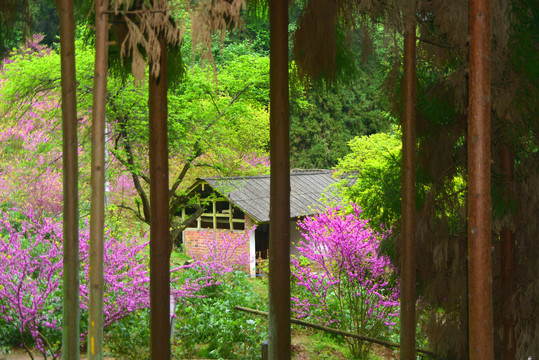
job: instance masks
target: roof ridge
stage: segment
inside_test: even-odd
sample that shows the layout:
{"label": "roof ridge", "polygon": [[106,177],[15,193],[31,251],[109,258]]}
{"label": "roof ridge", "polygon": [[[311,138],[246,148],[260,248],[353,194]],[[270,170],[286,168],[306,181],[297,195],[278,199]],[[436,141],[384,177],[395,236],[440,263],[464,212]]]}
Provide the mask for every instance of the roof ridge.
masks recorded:
{"label": "roof ridge", "polygon": [[[264,178],[268,178],[271,176],[268,174],[262,175],[253,175],[243,176],[221,177],[217,176],[213,177],[202,177],[198,179],[205,180],[232,180],[251,179]],[[328,169],[291,169],[290,174],[291,176],[296,175],[307,175],[326,174],[330,173],[331,175],[332,171]]]}

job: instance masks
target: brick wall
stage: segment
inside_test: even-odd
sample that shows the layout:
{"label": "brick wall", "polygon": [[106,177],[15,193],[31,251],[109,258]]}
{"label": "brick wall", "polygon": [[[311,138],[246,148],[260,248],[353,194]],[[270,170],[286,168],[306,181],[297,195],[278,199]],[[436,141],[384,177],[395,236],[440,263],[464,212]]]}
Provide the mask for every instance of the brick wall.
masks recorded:
{"label": "brick wall", "polygon": [[[225,229],[203,229],[189,228],[184,230],[184,246],[188,254],[189,254],[196,260],[202,259],[203,255],[208,252],[207,242],[206,238],[212,238],[215,234],[215,241],[220,243],[228,239],[221,234],[229,234],[232,239],[237,239],[245,235],[246,232],[238,230],[233,231]],[[246,240],[235,252],[250,254],[250,246],[249,239]],[[249,265],[247,265],[244,271],[249,272]]]}

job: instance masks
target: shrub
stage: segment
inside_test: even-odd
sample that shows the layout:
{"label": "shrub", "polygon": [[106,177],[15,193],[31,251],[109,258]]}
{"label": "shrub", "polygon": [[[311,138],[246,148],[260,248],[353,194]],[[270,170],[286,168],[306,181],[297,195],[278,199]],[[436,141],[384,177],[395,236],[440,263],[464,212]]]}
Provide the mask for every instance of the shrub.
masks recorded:
{"label": "shrub", "polygon": [[[62,303],[62,223],[45,218],[38,220],[34,213],[0,212],[0,318],[17,329],[20,344],[28,350],[32,345],[45,356],[48,354],[54,358],[59,356],[61,343]],[[146,262],[143,252],[147,244],[128,239],[121,242],[108,234],[105,240],[105,254],[104,275],[106,280],[104,300],[104,325],[110,324],[132,312],[149,306],[149,294]],[[86,313],[89,291],[89,229],[82,229],[80,235],[80,254],[82,276],[80,285],[81,311]],[[81,317],[81,328],[85,327],[85,318]]]}
{"label": "shrub", "polygon": [[[220,283],[206,288],[201,292],[202,298],[184,298],[176,313],[176,335],[174,339],[173,351],[178,358],[186,358],[190,356],[215,359],[222,358],[247,359],[256,359],[260,357],[260,344],[266,337],[266,328],[264,319],[254,318],[244,313],[234,310],[234,306],[257,307],[262,305],[260,297],[253,291],[244,272],[232,272],[221,278]],[[190,269],[188,276],[197,277],[197,269]]]}
{"label": "shrub", "polygon": [[186,285],[200,283],[205,285],[189,296],[177,297],[178,305],[176,324],[177,335],[174,342],[175,354],[180,357],[195,355],[206,358],[221,358],[250,359],[259,357],[259,346],[264,337],[265,330],[260,319],[252,320],[248,315],[234,310],[234,306],[259,306],[261,301],[248,282],[246,274],[239,269],[247,270],[250,260],[245,243],[249,241],[250,232],[238,237],[225,233],[214,234],[204,233],[204,248],[209,249],[200,259],[191,265],[182,267],[182,272],[178,273],[177,283]]}
{"label": "shrub", "polygon": [[[249,262],[249,254],[242,252],[245,242],[249,240],[250,233],[237,238],[225,233],[219,234],[205,233],[204,247],[209,250],[201,258],[191,264],[178,267],[172,270],[171,281],[171,294],[177,303],[175,318],[175,336],[173,342],[173,351],[176,357],[183,358],[190,357],[248,359],[257,357],[264,332],[261,319],[251,320],[247,315],[234,310],[234,306],[257,306],[261,300],[249,285],[246,274],[236,269],[246,269]],[[107,337],[108,348],[112,355],[124,359],[146,359],[149,355],[149,313],[146,309],[134,312],[108,327]]]}
{"label": "shrub", "polygon": [[[348,214],[337,207],[312,217],[307,217],[300,225],[304,239],[297,248],[304,260],[292,259],[292,272],[295,294],[291,297],[293,310],[299,318],[308,318],[327,325],[337,326],[344,330],[372,337],[377,337],[393,328],[396,324],[393,319],[398,316],[399,293],[394,278],[394,270],[388,258],[380,254],[379,247],[382,235],[372,230],[368,225],[368,220],[360,219],[361,209],[354,204],[352,213]],[[366,358],[370,349],[370,344],[351,338],[346,338],[351,352],[356,358]]]}

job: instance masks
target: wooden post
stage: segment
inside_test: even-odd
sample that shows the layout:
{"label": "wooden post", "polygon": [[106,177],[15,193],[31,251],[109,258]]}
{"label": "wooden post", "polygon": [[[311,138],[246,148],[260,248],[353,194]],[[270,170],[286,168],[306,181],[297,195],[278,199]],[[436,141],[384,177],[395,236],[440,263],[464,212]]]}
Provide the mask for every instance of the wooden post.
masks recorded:
{"label": "wooden post", "polygon": [[233,206],[231,202],[229,202],[229,224],[230,230],[234,230],[233,219]]}
{"label": "wooden post", "polygon": [[402,143],[402,202],[401,206],[402,216],[401,273],[401,326],[400,337],[401,347],[400,358],[404,360],[415,360],[415,339],[416,317],[415,312],[416,298],[415,289],[416,277],[415,246],[416,242],[415,217],[416,206],[415,201],[416,192],[415,187],[415,153],[416,139],[415,135],[416,95],[415,55],[416,47],[415,20],[410,16],[404,38],[404,65],[403,98]]}
{"label": "wooden post", "polygon": [[103,360],[103,327],[104,323],[103,308],[104,278],[104,252],[105,200],[105,127],[108,60],[108,17],[108,0],[97,0],[96,5],[96,46],[93,95],[92,126],[91,198],[90,237],[90,283],[88,313],[88,356],[90,360]]}
{"label": "wooden post", "polygon": [[170,242],[169,219],[169,182],[167,120],[168,113],[167,98],[167,46],[163,34],[159,34],[161,51],[160,60],[160,74],[158,78],[150,74],[149,85],[149,129],[150,141],[149,146],[150,168],[150,301],[150,357],[154,360],[167,360],[171,359],[170,336],[170,313],[169,309],[170,291]]}
{"label": "wooden post", "polygon": [[212,217],[213,223],[213,229],[216,230],[217,228],[217,206],[217,202],[218,201],[214,200],[212,202],[212,213],[213,219]]}
{"label": "wooden post", "polygon": [[270,0],[270,156],[271,160],[270,171],[270,224],[269,259],[269,360],[286,360],[291,358],[290,301],[290,251],[289,247],[290,239],[290,173],[289,148],[289,105],[288,70],[288,0]]}
{"label": "wooden post", "polygon": [[493,321],[491,251],[491,232],[490,163],[491,159],[490,146],[490,113],[491,109],[490,72],[490,59],[491,17],[489,0],[470,0],[469,23],[470,39],[469,62],[468,146],[468,279],[469,321],[469,356],[471,360],[490,360],[494,358],[493,351]]}
{"label": "wooden post", "polygon": [[67,0],[56,0],[56,5],[59,12],[60,22],[61,71],[63,135],[63,272],[63,281],[64,285],[63,296],[62,358],[71,360],[80,358],[80,338],[79,271],[80,265],[79,256],[78,172],[78,148],[77,125],[76,90],[75,51],[74,41],[75,29],[73,1]]}
{"label": "wooden post", "polygon": [[262,351],[262,360],[268,360],[268,341],[266,340],[264,340],[261,345]]}

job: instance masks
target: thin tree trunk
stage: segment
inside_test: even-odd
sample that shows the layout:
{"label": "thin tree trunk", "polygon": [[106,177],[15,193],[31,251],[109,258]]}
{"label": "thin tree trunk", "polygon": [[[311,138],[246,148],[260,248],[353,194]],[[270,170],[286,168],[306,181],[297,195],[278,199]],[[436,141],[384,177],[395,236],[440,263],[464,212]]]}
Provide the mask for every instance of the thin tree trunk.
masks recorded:
{"label": "thin tree trunk", "polygon": [[469,28],[470,30],[469,71],[468,138],[468,267],[469,355],[471,360],[490,360],[494,358],[493,341],[493,324],[491,239],[490,156],[490,113],[491,109],[490,94],[490,40],[491,36],[490,21],[490,0],[470,0]]}
{"label": "thin tree trunk", "polygon": [[80,264],[79,257],[78,171],[78,150],[77,127],[75,54],[74,37],[75,28],[73,2],[69,0],[56,0],[56,5],[59,12],[60,22],[62,108],[63,130],[63,269],[63,281],[64,285],[63,296],[63,324],[62,328],[63,334],[62,338],[63,358],[71,360],[80,358],[80,340],[79,273]]}
{"label": "thin tree trunk", "polygon": [[150,74],[149,87],[149,131],[150,141],[149,146],[150,168],[150,325],[151,359],[158,360],[169,360],[171,356],[170,341],[170,316],[169,312],[170,288],[170,275],[169,270],[170,254],[169,207],[169,180],[168,157],[167,122],[167,46],[163,34],[160,34],[161,55],[160,60],[160,77],[156,78]]}
{"label": "thin tree trunk", "polygon": [[288,0],[270,0],[270,155],[271,161],[270,170],[270,224],[269,259],[269,359],[276,360],[285,360],[291,358],[290,299],[290,172],[289,149],[289,96],[288,73]]}
{"label": "thin tree trunk", "polygon": [[93,98],[91,183],[92,192],[91,197],[90,242],[90,279],[88,335],[89,336],[88,355],[90,360],[103,360],[103,327],[104,321],[103,316],[104,270],[104,221],[105,215],[104,211],[105,191],[105,133],[106,99],[108,60],[108,17],[106,13],[108,6],[108,0],[97,0],[96,5],[96,45]]}
{"label": "thin tree trunk", "polygon": [[[503,319],[503,360],[511,360],[515,359],[516,353],[516,342],[514,330],[514,322],[511,309],[511,300],[516,290],[514,274],[516,269],[515,248],[515,236],[514,231],[507,225],[503,225],[501,232],[501,282],[500,301]],[[509,144],[502,144],[501,153],[501,171],[503,178],[503,191],[504,203],[508,206],[511,201],[510,186],[513,180],[513,173],[514,157]]]}
{"label": "thin tree trunk", "polygon": [[414,18],[410,17],[404,39],[403,117],[402,126],[402,205],[402,220],[401,271],[401,325],[400,339],[401,347],[400,358],[404,360],[411,360],[416,358],[415,351],[415,339],[416,317],[415,313],[416,297],[415,291],[416,275],[416,263],[415,259],[416,245],[415,216],[416,207],[415,200],[415,149],[416,143],[415,128],[416,106],[416,77],[415,68],[416,34]]}

